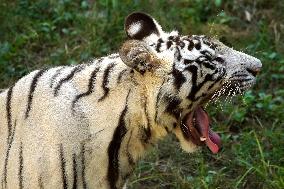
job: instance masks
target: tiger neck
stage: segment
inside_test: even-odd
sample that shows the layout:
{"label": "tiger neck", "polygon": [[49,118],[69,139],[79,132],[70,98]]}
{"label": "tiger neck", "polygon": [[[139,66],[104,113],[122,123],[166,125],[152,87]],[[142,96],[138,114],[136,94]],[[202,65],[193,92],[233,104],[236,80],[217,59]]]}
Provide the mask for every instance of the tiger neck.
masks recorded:
{"label": "tiger neck", "polygon": [[156,103],[152,102],[153,93],[149,93],[150,88],[145,88],[138,85],[130,90],[126,98],[126,104],[120,115],[119,122],[117,126],[114,131],[112,139],[109,145],[108,150],[109,163],[108,172],[107,176],[111,186],[111,188],[118,188],[122,187],[124,183],[131,173],[133,172],[135,165],[138,161],[145,153],[157,140],[161,138],[167,134],[166,130],[162,127],[156,124],[152,115],[155,115],[154,107],[151,107]]}

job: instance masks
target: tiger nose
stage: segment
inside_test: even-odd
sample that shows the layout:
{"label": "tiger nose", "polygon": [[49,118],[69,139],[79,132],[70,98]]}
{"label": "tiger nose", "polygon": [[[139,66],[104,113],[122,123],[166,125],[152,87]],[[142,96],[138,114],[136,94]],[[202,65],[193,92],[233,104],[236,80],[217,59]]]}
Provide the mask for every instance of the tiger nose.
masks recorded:
{"label": "tiger nose", "polygon": [[255,75],[258,75],[261,70],[262,66],[262,64],[260,60],[255,58],[255,60],[251,63],[249,67],[248,67],[245,69],[255,77],[257,76]]}

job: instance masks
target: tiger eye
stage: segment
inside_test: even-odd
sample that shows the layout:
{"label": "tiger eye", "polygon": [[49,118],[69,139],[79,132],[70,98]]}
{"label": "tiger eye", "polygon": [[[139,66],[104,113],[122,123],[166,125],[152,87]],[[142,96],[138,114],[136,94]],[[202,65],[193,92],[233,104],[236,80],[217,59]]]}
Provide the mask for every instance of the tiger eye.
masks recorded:
{"label": "tiger eye", "polygon": [[214,60],[221,63],[224,63],[224,59],[218,56],[218,58],[217,56]]}

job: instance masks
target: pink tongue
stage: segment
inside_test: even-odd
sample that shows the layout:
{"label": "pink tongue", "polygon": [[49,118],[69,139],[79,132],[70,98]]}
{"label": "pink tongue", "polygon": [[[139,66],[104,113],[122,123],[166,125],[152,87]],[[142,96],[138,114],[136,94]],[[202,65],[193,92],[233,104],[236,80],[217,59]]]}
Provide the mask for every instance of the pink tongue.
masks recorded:
{"label": "pink tongue", "polygon": [[206,138],[205,142],[208,147],[214,154],[218,152],[220,148],[221,144],[221,140],[219,135],[213,131],[211,129],[209,126],[209,118],[206,112],[200,107],[197,107],[195,111],[195,117],[199,127],[202,136]]}

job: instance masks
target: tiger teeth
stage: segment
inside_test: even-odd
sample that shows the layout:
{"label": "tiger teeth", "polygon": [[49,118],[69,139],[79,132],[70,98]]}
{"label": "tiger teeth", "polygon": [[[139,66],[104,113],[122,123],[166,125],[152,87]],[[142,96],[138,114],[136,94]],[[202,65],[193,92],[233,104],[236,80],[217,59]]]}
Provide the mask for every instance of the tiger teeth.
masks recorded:
{"label": "tiger teeth", "polygon": [[206,137],[200,137],[200,141],[205,141],[206,139]]}

